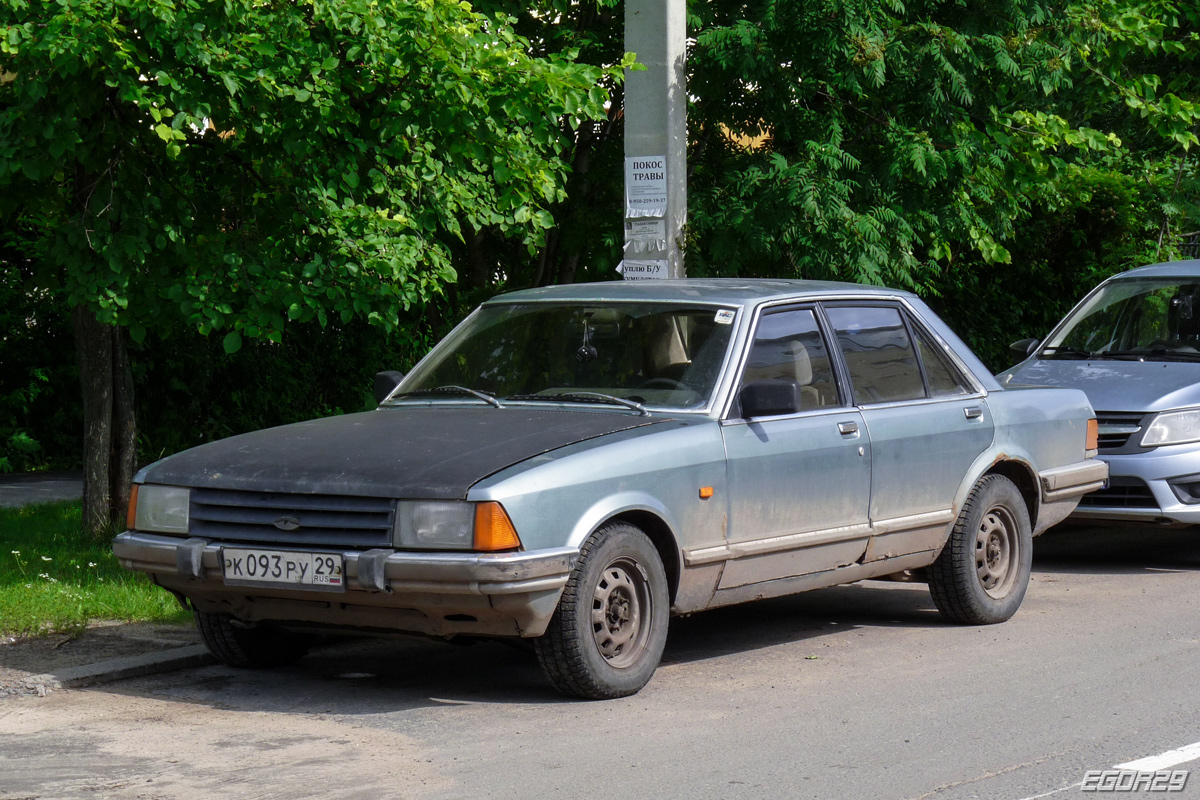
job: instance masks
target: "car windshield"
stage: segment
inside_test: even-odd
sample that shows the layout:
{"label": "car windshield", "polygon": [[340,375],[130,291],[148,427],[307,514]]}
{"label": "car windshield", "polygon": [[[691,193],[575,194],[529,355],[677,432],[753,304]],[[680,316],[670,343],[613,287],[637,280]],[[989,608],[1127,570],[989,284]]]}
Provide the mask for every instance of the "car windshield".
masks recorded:
{"label": "car windshield", "polygon": [[479,393],[499,401],[600,403],[637,408],[641,405],[683,409],[706,407],[716,384],[731,340],[735,310],[720,307],[661,303],[538,303],[493,304],[481,308],[432,351],[402,383],[392,402],[442,395],[460,400]]}
{"label": "car windshield", "polygon": [[1096,357],[1176,358],[1189,360],[1200,357],[1200,281],[1142,278],[1119,280],[1106,284],[1068,318],[1060,330],[1047,341],[1042,351],[1043,355],[1067,358]]}

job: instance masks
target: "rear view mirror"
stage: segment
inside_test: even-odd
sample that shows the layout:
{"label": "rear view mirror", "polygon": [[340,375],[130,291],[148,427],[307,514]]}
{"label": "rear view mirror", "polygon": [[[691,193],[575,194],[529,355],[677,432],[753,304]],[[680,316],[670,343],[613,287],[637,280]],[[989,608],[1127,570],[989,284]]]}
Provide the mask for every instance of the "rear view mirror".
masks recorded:
{"label": "rear view mirror", "polygon": [[377,404],[382,402],[399,384],[404,379],[404,373],[397,371],[382,371],[375,374],[374,382],[374,397]]}
{"label": "rear view mirror", "polygon": [[1015,342],[1010,345],[1010,351],[1021,358],[1023,360],[1033,353],[1039,343],[1039,339],[1027,338]]}
{"label": "rear view mirror", "polygon": [[742,415],[745,418],[791,414],[800,411],[800,386],[797,381],[786,379],[769,379],[750,382],[744,385],[739,395]]}

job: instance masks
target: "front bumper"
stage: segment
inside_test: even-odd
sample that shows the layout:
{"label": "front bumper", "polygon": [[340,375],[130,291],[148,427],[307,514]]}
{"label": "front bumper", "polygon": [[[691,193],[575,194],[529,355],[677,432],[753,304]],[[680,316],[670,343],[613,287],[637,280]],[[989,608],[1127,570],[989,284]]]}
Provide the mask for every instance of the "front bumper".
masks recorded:
{"label": "front bumper", "polygon": [[1200,447],[1194,444],[1161,447],[1148,452],[1106,455],[1100,457],[1110,465],[1112,488],[1087,498],[1070,517],[1074,520],[1103,520],[1158,523],[1163,524],[1200,524],[1200,503],[1184,503],[1171,488],[1171,483],[1185,477],[1200,474]]}
{"label": "front bumper", "polygon": [[[113,551],[124,568],[151,574],[156,583],[188,599],[198,610],[229,613],[244,621],[402,631],[444,636],[456,634],[538,636],[544,632],[579,552],[575,547],[512,553],[418,553],[381,549],[339,552],[344,561],[345,592],[335,592],[276,584],[249,587],[225,585],[221,560],[222,547],[241,545],[127,530],[113,539]],[[301,548],[261,544],[265,549],[304,552],[338,552],[323,548]]]}

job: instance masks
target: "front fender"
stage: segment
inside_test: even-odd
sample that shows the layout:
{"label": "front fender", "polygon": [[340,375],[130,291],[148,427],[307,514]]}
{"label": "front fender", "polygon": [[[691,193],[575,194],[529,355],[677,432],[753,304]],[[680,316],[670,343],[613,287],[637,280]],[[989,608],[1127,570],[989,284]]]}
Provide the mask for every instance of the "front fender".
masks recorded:
{"label": "front fender", "polygon": [[669,530],[678,556],[679,552],[678,524],[668,507],[656,497],[643,491],[624,491],[600,499],[584,511],[573,528],[567,542],[568,546],[579,548],[589,535],[606,521],[623,513],[634,511],[648,512],[658,517]]}

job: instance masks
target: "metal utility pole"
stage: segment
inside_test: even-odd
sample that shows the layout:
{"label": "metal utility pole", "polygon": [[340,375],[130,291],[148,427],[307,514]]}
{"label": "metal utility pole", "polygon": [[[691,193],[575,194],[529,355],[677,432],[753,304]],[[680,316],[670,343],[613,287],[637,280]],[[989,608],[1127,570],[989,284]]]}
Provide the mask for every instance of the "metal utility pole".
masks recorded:
{"label": "metal utility pole", "polygon": [[634,53],[647,70],[626,73],[624,102],[625,160],[625,246],[622,272],[625,280],[685,277],[681,240],[686,217],[686,117],[687,101],[684,63],[686,50],[686,0],[625,0],[625,50]]}

